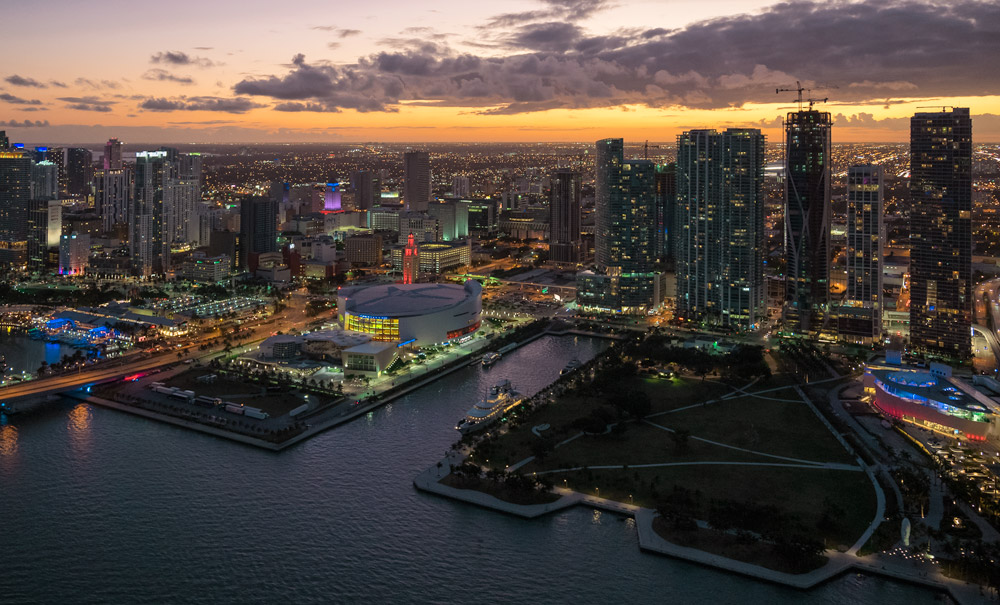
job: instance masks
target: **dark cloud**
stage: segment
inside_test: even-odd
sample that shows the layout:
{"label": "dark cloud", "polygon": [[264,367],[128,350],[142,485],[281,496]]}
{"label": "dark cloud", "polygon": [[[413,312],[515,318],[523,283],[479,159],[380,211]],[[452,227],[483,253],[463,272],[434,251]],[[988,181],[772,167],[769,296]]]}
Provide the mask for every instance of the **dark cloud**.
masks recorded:
{"label": "dark cloud", "polygon": [[342,111],[336,107],[330,107],[321,103],[286,102],[277,104],[272,109],[283,112],[321,112],[336,113]]}
{"label": "dark cloud", "polygon": [[15,74],[5,78],[4,80],[11,85],[24,87],[47,88],[47,85],[32,78],[28,77],[25,77]]}
{"label": "dark cloud", "polygon": [[246,98],[232,98],[197,96],[198,97],[160,98],[151,97],[144,100],[139,104],[139,109],[162,112],[177,111],[214,111],[238,114],[246,113],[252,109],[265,106]]}
{"label": "dark cloud", "polygon": [[327,42],[327,47],[332,50],[334,50],[340,47],[342,43],[336,42]]}
{"label": "dark cloud", "polygon": [[117,102],[104,100],[91,96],[85,97],[61,97],[57,100],[67,103],[66,108],[85,111],[89,111],[106,113],[112,111],[112,106]]}
{"label": "dark cloud", "polygon": [[209,59],[200,57],[192,56],[180,51],[166,51],[156,53],[150,57],[150,62],[156,64],[164,64],[174,66],[184,66],[211,67],[216,64]]}
{"label": "dark cloud", "polygon": [[38,106],[43,104],[39,99],[26,99],[7,93],[0,93],[0,101],[4,101],[8,103],[20,105],[33,105]]}
{"label": "dark cloud", "polygon": [[37,127],[46,127],[50,125],[49,120],[44,120],[34,121],[26,119],[25,121],[19,122],[15,120],[4,121],[0,120],[0,127],[20,128]]}
{"label": "dark cloud", "polygon": [[50,80],[49,83],[52,87],[53,86],[60,88],[65,88],[69,87],[64,83],[59,81],[54,80]]}
{"label": "dark cloud", "polygon": [[342,38],[359,35],[363,32],[357,29],[347,29],[339,28],[336,26],[314,26],[310,29],[337,33],[335,34],[339,37]]}
{"label": "dark cloud", "polygon": [[122,86],[117,82],[108,80],[94,81],[83,77],[73,80],[75,85],[88,87],[94,89],[117,89]]}
{"label": "dark cloud", "polygon": [[[513,113],[553,108],[607,107],[634,104],[656,107],[718,108],[791,101],[795,93],[777,96],[774,89],[802,81],[804,86],[837,85],[837,89],[812,91],[840,103],[885,103],[889,98],[974,96],[994,94],[1000,89],[1000,51],[994,24],[1000,23],[1000,3],[963,0],[937,5],[917,0],[903,0],[880,4],[785,2],[753,15],[738,15],[698,22],[677,30],[645,29],[594,36],[567,18],[539,17],[482,35],[478,42],[494,50],[488,55],[458,52],[446,45],[415,37],[385,40],[392,49],[362,57],[353,65],[310,64],[298,54],[285,74],[245,79],[234,87],[238,94],[318,104],[326,110],[351,108],[366,111],[393,110],[402,101],[469,107],[492,113]],[[543,11],[568,10],[573,3],[553,0]],[[586,2],[584,9],[592,13],[608,5],[602,2]],[[497,56],[497,49],[507,50],[506,56]]]}
{"label": "dark cloud", "polygon": [[516,26],[531,22],[557,19],[563,21],[575,21],[585,19],[591,16],[595,13],[612,7],[611,3],[604,0],[542,0],[542,4],[547,8],[514,13],[504,13],[491,18],[481,29],[489,29]]}
{"label": "dark cloud", "polygon": [[149,70],[142,75],[143,79],[155,81],[168,81],[188,85],[195,83],[192,78],[184,76],[177,76],[163,69],[156,68]]}

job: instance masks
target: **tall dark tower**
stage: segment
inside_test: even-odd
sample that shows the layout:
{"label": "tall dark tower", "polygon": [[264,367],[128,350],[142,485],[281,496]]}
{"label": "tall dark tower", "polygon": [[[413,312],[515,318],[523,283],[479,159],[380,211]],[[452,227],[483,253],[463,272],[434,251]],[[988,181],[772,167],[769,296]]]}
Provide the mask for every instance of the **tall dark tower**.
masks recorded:
{"label": "tall dark tower", "polygon": [[427,210],[431,195],[431,180],[429,152],[417,150],[404,152],[404,199],[407,209],[422,212]]}
{"label": "tall dark tower", "polygon": [[657,165],[655,176],[655,189],[657,204],[657,230],[658,257],[674,260],[676,256],[675,234],[677,183],[676,162],[662,165]]}
{"label": "tall dark tower", "polygon": [[831,115],[827,112],[816,111],[811,109],[788,113],[785,122],[785,236],[786,258],[786,301],[784,311],[785,328],[794,332],[804,333],[817,332],[829,302],[830,227],[831,221],[830,165],[831,149]]}
{"label": "tall dark tower", "polygon": [[911,119],[911,141],[910,186],[912,202],[910,216],[911,277],[910,342],[914,350],[925,354],[952,359],[965,359],[971,355],[972,289],[971,251],[972,167],[971,117],[968,108],[953,108],[951,112],[917,113]]}
{"label": "tall dark tower", "polygon": [[66,168],[67,178],[67,190],[70,195],[88,196],[91,191],[91,183],[93,176],[93,161],[91,152],[84,148],[69,148],[67,151]]}
{"label": "tall dark tower", "polygon": [[278,202],[270,197],[255,196],[246,198],[241,202],[240,237],[241,249],[239,253],[241,267],[245,268],[256,265],[256,261],[251,262],[251,254],[255,256],[264,253],[277,251]]}
{"label": "tall dark tower", "polygon": [[551,261],[572,263],[580,261],[581,233],[580,223],[581,173],[568,169],[560,169],[553,174],[551,181],[550,206],[550,228],[549,257]]}

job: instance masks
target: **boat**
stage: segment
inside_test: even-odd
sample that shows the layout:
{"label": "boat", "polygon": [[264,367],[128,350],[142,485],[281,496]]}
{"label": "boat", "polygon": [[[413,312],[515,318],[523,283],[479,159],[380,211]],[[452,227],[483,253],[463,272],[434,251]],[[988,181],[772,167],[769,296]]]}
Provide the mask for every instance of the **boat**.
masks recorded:
{"label": "boat", "polygon": [[471,408],[465,417],[456,426],[457,430],[465,434],[483,429],[501,418],[504,413],[522,403],[523,399],[522,395],[514,389],[509,380],[504,380],[491,388],[486,397]]}
{"label": "boat", "polygon": [[567,363],[565,367],[560,371],[560,375],[564,375],[569,373],[575,370],[583,364],[577,359],[573,359]]}
{"label": "boat", "polygon": [[501,359],[502,355],[497,352],[489,352],[483,356],[482,362],[482,366],[487,367],[491,366]]}

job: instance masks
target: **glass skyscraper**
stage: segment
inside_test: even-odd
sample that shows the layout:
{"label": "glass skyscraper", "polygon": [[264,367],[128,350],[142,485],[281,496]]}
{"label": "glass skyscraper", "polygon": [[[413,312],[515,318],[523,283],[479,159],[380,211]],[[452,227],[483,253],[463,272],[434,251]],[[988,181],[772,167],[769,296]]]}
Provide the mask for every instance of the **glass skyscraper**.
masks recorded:
{"label": "glass skyscraper", "polygon": [[787,330],[802,333],[817,333],[829,305],[830,238],[831,216],[830,172],[831,150],[831,118],[829,113],[810,109],[787,113],[785,124],[785,201],[786,301],[784,312],[784,323]]}
{"label": "glass skyscraper", "polygon": [[580,261],[581,235],[580,221],[581,217],[580,203],[582,174],[568,169],[560,169],[553,174],[550,180],[550,197],[549,201],[550,219],[549,255],[550,261],[571,263]]}
{"label": "glass skyscraper", "polygon": [[883,172],[881,167],[876,165],[849,166],[847,185],[846,269],[847,273],[845,297],[838,314],[838,333],[842,339],[863,344],[876,343],[881,335],[883,305],[883,251],[882,242],[884,238],[883,217]]}
{"label": "glass skyscraper", "polygon": [[911,202],[910,221],[911,273],[910,344],[915,351],[934,356],[955,359],[965,359],[971,355],[972,298],[971,235],[972,185],[972,125],[969,108],[954,108],[950,111],[918,113],[911,118],[911,139],[910,184]]}
{"label": "glass skyscraper", "polygon": [[694,130],[678,135],[676,220],[677,278],[677,316],[747,329],[755,328],[764,313],[765,289],[763,277],[763,178],[765,137],[757,129],[729,129],[722,133],[711,130]]}

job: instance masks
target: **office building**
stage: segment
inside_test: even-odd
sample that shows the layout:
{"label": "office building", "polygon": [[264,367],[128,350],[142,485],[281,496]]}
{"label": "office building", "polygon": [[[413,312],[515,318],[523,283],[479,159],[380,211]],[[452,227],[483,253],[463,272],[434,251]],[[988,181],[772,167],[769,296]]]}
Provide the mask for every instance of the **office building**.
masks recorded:
{"label": "office building", "polygon": [[82,275],[86,271],[90,250],[90,235],[73,233],[66,235],[62,235],[59,242],[59,259],[58,274],[68,276]]}
{"label": "office building", "polygon": [[884,239],[883,212],[883,169],[876,165],[849,166],[847,181],[847,219],[845,256],[846,260],[846,290],[844,299],[838,311],[838,333],[841,339],[860,344],[878,343],[882,332],[883,292],[883,252],[882,243]]}
{"label": "office building", "polygon": [[581,261],[581,230],[580,226],[581,214],[580,208],[582,175],[578,172],[567,169],[560,169],[553,174],[550,180],[549,215],[549,260],[562,263],[575,263]]}
{"label": "office building", "polygon": [[[146,151],[137,153],[134,169],[134,185],[129,216],[129,244],[133,274],[142,277],[165,274],[170,268],[169,237],[165,236],[166,216],[170,212],[165,207],[165,193],[169,185],[171,174],[171,165],[168,159],[168,151]],[[120,168],[110,168],[105,172],[120,170]],[[115,147],[108,143],[113,155]]]}
{"label": "office building", "polygon": [[345,241],[345,253],[347,261],[352,265],[365,266],[378,266],[382,264],[383,260],[383,241],[381,236],[377,234],[366,234],[349,237]]}
{"label": "office building", "polygon": [[0,130],[0,151],[7,151],[10,147],[9,138],[4,130]]}
{"label": "office building", "polygon": [[431,180],[429,152],[413,150],[404,153],[404,185],[403,200],[408,210],[425,212],[431,198]]}
{"label": "office building", "polygon": [[499,227],[499,215],[497,207],[497,201],[493,199],[474,199],[468,201],[469,233],[478,237],[493,237],[498,233]]}
{"label": "office building", "polygon": [[278,202],[268,197],[248,197],[241,202],[240,225],[240,243],[242,248],[240,256],[241,268],[255,268],[254,257],[260,254],[277,251],[277,226]]}
{"label": "office building", "polygon": [[674,260],[676,255],[675,244],[676,197],[677,191],[676,163],[656,166],[655,182],[657,205],[657,257]]}
{"label": "office building", "polygon": [[358,210],[370,210],[381,202],[381,182],[377,174],[372,171],[366,170],[356,171],[351,174],[351,187],[355,195],[355,208]]}
{"label": "office building", "polygon": [[1,151],[0,156],[0,243],[0,260],[8,269],[11,265],[24,263],[25,245],[28,233],[29,212],[28,203],[32,196],[32,161],[29,154],[18,151]]}
{"label": "office building", "polygon": [[440,240],[448,242],[467,238],[469,233],[469,204],[456,200],[451,200],[440,202],[433,202],[428,205],[427,214],[438,221],[440,228]]}
{"label": "office building", "polygon": [[678,136],[676,218],[677,255],[676,264],[678,317],[745,329],[754,329],[765,314],[766,291],[763,276],[764,253],[763,222],[764,136],[757,129],[728,129],[722,133],[712,130],[693,130]]}
{"label": "office building", "polygon": [[116,138],[110,138],[105,146],[103,158],[103,168],[106,170],[118,170],[123,168],[121,142]]}
{"label": "office building", "polygon": [[90,151],[83,148],[68,148],[67,153],[66,165],[67,183],[66,192],[72,196],[81,196],[88,197],[91,193],[91,185],[93,177],[93,159]]}
{"label": "office building", "polygon": [[972,298],[971,239],[972,183],[972,125],[969,108],[954,108],[950,111],[918,113],[911,118],[910,164],[911,222],[910,238],[911,258],[910,346],[913,350],[932,356],[957,359],[967,358],[971,353]]}
{"label": "office building", "polygon": [[32,182],[33,198],[38,199],[49,200],[58,198],[59,190],[59,174],[58,167],[55,163],[48,160],[35,161],[32,167]]}

